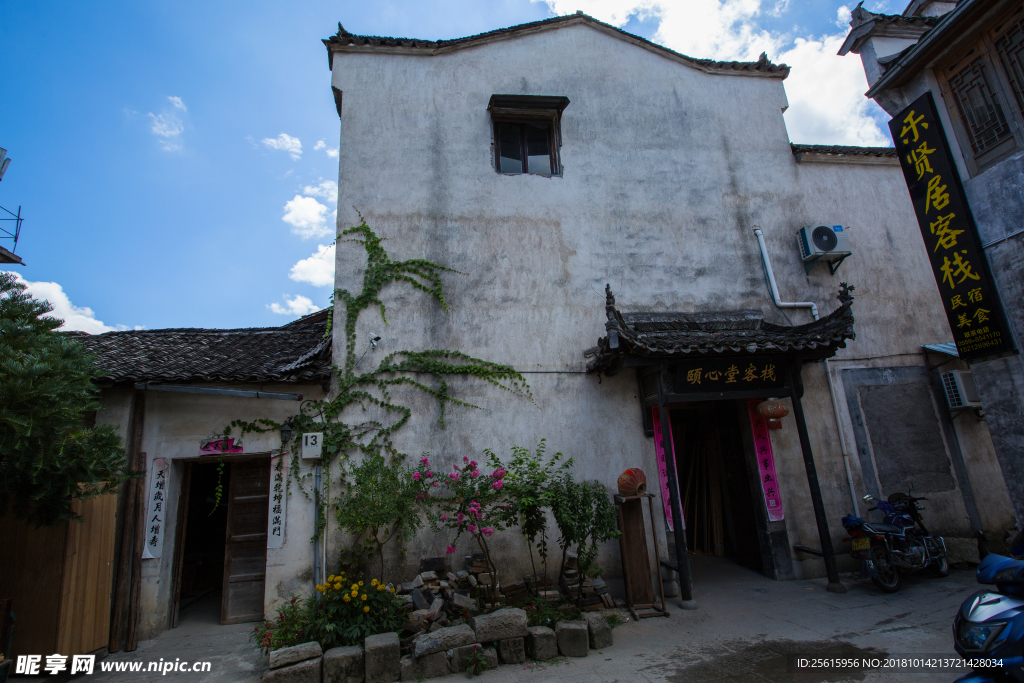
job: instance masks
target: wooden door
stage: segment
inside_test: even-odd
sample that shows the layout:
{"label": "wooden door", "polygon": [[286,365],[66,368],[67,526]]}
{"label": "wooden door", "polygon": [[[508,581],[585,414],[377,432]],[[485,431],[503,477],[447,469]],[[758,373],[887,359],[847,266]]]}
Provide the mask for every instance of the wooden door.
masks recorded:
{"label": "wooden door", "polygon": [[117,500],[115,493],[73,501],[71,508],[83,518],[81,522],[69,521],[64,557],[60,616],[56,652],[67,655],[83,654],[97,651],[108,644],[110,623]]}
{"label": "wooden door", "polygon": [[227,518],[221,624],[231,624],[263,620],[266,564],[267,529],[270,475],[270,458],[231,463]]}

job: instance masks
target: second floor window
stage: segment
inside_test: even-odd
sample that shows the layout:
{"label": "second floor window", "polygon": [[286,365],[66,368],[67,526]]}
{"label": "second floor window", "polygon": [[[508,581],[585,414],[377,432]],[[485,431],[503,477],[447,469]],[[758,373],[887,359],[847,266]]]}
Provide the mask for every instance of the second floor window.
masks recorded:
{"label": "second floor window", "polygon": [[499,171],[504,174],[527,173],[541,175],[551,175],[553,166],[552,159],[553,148],[551,144],[552,133],[550,124],[529,122],[522,123],[496,123]]}
{"label": "second floor window", "polygon": [[975,176],[1015,151],[1024,147],[1024,63],[1024,7],[1019,6],[1010,13],[982,28],[977,37],[955,52],[936,71],[953,126],[971,176]]}
{"label": "second floor window", "polygon": [[560,124],[562,111],[569,102],[568,98],[562,97],[493,95],[489,104],[494,130],[494,146],[496,170],[502,174],[531,174],[545,176],[559,176],[561,172],[558,150],[560,146]]}

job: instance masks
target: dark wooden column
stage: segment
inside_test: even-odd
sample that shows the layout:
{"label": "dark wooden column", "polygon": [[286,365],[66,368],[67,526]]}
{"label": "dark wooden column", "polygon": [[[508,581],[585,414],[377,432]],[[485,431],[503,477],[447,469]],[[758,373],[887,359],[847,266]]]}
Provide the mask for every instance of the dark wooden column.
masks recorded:
{"label": "dark wooden column", "polygon": [[818,533],[828,578],[827,591],[845,594],[846,590],[840,581],[826,516],[811,448],[801,401],[803,387],[800,375],[802,368],[802,361],[796,360],[789,368],[791,386],[793,391],[792,401],[812,502],[818,529]]}
{"label": "dark wooden column", "polygon": [[681,594],[680,608],[688,609],[697,609],[692,594],[692,576],[688,556],[683,514],[675,463],[675,455],[670,442],[666,435],[670,427],[667,407],[665,385],[665,365],[659,367],[657,385],[661,440],[662,449],[665,457],[668,479],[676,555],[676,567],[679,578]]}

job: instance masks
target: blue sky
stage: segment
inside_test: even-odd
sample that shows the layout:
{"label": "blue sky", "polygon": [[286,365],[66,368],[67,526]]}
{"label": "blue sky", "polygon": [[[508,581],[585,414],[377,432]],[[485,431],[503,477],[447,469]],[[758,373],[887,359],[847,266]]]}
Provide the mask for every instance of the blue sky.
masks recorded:
{"label": "blue sky", "polygon": [[[0,185],[0,205],[26,217],[17,252],[28,265],[16,268],[36,296],[49,299],[71,328],[88,330],[177,327],[237,327],[278,325],[329,301],[327,245],[332,238],[339,127],[331,93],[326,52],[320,40],[335,32],[339,20],[354,33],[438,39],[467,35],[580,10],[694,57],[755,58],[762,50],[795,68],[786,84],[791,104],[786,121],[795,142],[889,145],[883,113],[861,96],[867,87],[858,57],[834,57],[843,35],[841,2],[782,0],[436,0],[374,2],[175,1],[169,2],[5,0],[0,6],[0,141],[13,162]],[[868,1],[869,9],[898,13],[902,8]]]}

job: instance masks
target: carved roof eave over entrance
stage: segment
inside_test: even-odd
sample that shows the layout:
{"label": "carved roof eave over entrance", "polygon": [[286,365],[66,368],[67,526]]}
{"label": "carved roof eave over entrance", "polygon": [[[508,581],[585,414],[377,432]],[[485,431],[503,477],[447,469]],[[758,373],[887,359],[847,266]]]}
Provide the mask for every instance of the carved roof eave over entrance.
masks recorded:
{"label": "carved roof eave over entrance", "polygon": [[612,375],[624,366],[639,367],[696,358],[720,356],[773,356],[786,355],[811,360],[833,357],[839,348],[844,348],[847,340],[855,339],[851,292],[854,288],[843,283],[838,298],[841,305],[828,316],[804,325],[783,326],[765,322],[761,312],[754,310],[702,313],[622,313],[617,309],[610,287],[606,287],[607,336],[600,338],[596,346],[583,352],[588,359],[587,371]]}

